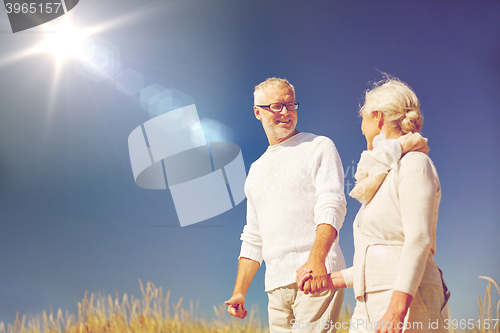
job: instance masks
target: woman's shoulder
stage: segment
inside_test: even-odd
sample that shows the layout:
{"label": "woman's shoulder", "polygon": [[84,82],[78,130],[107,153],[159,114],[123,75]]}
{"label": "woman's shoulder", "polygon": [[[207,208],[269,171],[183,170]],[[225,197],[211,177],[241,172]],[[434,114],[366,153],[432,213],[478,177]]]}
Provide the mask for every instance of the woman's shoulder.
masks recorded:
{"label": "woman's shoulder", "polygon": [[402,165],[405,164],[414,164],[416,163],[421,164],[432,163],[432,161],[428,155],[426,153],[414,151],[411,151],[402,156],[401,160],[400,160]]}
{"label": "woman's shoulder", "polygon": [[408,152],[400,159],[399,172],[400,174],[404,174],[410,172],[419,172],[417,171],[433,174],[437,176],[437,172],[431,158],[427,154],[420,152]]}

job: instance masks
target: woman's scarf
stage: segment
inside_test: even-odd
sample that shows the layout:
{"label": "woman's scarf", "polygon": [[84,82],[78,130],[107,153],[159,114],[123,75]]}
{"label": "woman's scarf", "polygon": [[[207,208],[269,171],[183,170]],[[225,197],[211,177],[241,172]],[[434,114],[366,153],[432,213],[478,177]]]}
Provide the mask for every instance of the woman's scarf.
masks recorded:
{"label": "woman's scarf", "polygon": [[350,196],[356,199],[366,206],[375,195],[390,169],[398,170],[398,163],[402,156],[408,152],[413,151],[424,152],[426,155],[429,150],[427,143],[428,139],[422,137],[420,133],[409,133],[396,139],[386,139],[384,131],[382,132],[373,139],[373,149],[362,152],[355,176],[356,184],[350,194]]}

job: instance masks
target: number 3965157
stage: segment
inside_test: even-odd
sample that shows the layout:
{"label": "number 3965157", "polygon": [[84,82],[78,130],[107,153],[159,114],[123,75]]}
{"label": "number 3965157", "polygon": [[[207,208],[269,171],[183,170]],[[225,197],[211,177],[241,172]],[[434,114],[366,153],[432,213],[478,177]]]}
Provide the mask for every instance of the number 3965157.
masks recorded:
{"label": "number 3965157", "polygon": [[46,14],[54,13],[58,13],[62,4],[60,3],[46,3],[42,4],[32,3],[5,3],[7,14],[14,13],[21,13],[25,14],[29,13],[33,14],[38,13],[48,13]]}
{"label": "number 3965157", "polygon": [[492,329],[496,330],[499,320],[500,319],[486,319],[480,320],[482,319],[476,320],[472,319],[464,320],[466,319],[459,320],[455,319],[451,320],[446,318],[444,328],[447,329],[453,328],[454,329],[473,329],[477,327],[479,329]]}

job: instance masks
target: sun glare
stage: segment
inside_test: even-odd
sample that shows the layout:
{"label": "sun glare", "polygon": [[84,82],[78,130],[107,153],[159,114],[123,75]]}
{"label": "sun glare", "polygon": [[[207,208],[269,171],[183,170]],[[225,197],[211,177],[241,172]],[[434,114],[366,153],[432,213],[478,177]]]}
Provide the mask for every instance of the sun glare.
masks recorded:
{"label": "sun glare", "polygon": [[38,51],[52,54],[58,66],[60,66],[67,60],[78,58],[82,53],[84,47],[85,41],[91,34],[87,31],[78,28],[72,24],[70,16],[66,17],[57,25],[44,25],[44,29],[47,31],[45,38],[39,46]]}
{"label": "sun glare", "polygon": [[81,33],[75,29],[66,29],[68,30],[59,31],[52,34],[49,34],[47,40],[45,41],[46,45],[46,49],[50,51],[54,56],[58,63],[62,62],[69,57],[76,57],[81,53],[83,46],[83,42],[85,38],[82,33]]}

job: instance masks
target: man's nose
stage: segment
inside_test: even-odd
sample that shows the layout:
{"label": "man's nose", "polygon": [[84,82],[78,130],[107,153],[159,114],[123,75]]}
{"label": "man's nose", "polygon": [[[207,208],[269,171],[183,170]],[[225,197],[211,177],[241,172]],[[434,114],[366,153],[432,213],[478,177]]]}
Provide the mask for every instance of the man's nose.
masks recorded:
{"label": "man's nose", "polygon": [[287,108],[286,109],[286,105],[282,105],[282,108],[280,112],[282,115],[287,115],[289,112]]}

